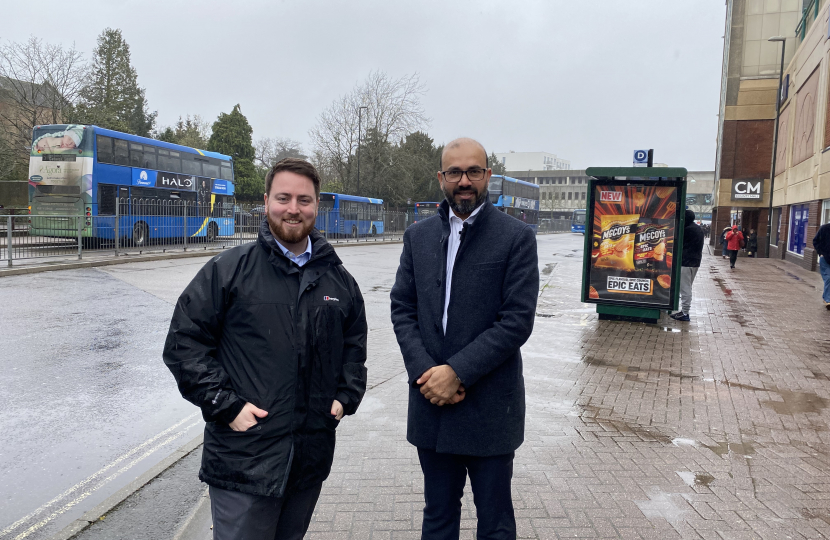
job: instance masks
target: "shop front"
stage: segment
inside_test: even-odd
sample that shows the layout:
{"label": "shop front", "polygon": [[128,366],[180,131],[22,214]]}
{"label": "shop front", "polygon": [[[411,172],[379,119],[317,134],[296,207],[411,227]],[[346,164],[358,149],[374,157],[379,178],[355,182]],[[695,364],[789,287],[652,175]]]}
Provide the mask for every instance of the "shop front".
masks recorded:
{"label": "shop front", "polygon": [[[724,229],[728,227],[737,226],[747,238],[754,231],[757,236],[758,251],[757,257],[767,257],[767,245],[766,238],[768,226],[769,187],[767,179],[752,178],[748,179],[724,179],[720,181],[717,196],[716,206],[713,211],[710,241],[716,255],[721,255],[723,248],[720,242],[720,236]],[[746,255],[747,251],[742,251],[739,255]]]}

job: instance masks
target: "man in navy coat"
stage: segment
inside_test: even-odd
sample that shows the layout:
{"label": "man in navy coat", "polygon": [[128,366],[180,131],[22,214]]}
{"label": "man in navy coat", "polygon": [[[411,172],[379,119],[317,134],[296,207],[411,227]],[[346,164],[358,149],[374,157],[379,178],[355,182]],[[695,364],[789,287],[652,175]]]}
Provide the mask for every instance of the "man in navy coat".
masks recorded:
{"label": "man in navy coat", "polygon": [[516,528],[511,495],[514,451],[522,444],[524,435],[525,400],[520,347],[531,336],[540,281],[534,230],[526,223],[499,211],[489,200],[488,189],[491,171],[487,166],[487,153],[479,142],[467,138],[451,141],[443,151],[438,180],[446,198],[437,215],[418,222],[405,232],[403,252],[391,296],[393,324],[408,374],[409,392],[407,440],[417,447],[424,478],[425,500],[422,539],[455,539],[459,538],[462,493],[468,473],[478,514],[478,539],[515,539]]}

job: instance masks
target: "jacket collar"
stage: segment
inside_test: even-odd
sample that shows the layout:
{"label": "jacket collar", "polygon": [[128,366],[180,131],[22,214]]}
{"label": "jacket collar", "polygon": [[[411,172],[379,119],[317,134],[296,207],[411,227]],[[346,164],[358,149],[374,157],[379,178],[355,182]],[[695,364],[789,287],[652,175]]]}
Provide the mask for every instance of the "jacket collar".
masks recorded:
{"label": "jacket collar", "polygon": [[[470,230],[468,234],[472,233],[472,228],[481,228],[481,224],[485,222],[490,214],[494,211],[496,211],[489,198],[489,192],[483,204],[482,204],[474,222],[469,224]],[[442,236],[445,238],[449,235],[450,227],[449,217],[450,213],[449,202],[445,199],[440,203],[438,210],[438,215],[442,221],[443,229],[446,233]]]}

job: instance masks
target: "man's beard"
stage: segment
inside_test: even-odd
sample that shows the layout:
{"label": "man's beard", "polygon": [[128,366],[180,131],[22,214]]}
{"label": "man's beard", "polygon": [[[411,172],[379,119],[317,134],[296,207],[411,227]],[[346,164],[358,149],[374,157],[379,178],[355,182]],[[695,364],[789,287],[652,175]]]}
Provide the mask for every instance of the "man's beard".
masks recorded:
{"label": "man's beard", "polygon": [[301,241],[310,234],[315,225],[314,220],[304,225],[301,229],[287,230],[278,223],[272,219],[270,213],[267,213],[266,215],[271,233],[278,239],[287,244],[295,244]]}
{"label": "man's beard", "polygon": [[[466,188],[461,188],[456,184],[444,184],[442,190],[449,205],[456,215],[466,215],[471,214],[474,210],[480,206],[486,201],[488,194],[487,189],[480,193],[473,185]],[[474,193],[475,197],[469,200],[462,200],[459,204],[455,200],[455,195],[468,192]]]}

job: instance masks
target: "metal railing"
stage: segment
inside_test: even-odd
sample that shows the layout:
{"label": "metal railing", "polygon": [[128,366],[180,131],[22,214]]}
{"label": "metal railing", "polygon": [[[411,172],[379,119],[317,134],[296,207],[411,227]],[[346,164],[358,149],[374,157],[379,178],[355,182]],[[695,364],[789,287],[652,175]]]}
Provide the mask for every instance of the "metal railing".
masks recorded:
{"label": "metal railing", "polygon": [[[48,258],[62,258],[66,260],[81,260],[87,253],[100,257],[178,251],[205,251],[226,249],[256,240],[265,215],[263,207],[226,204],[200,205],[192,201],[141,199],[118,199],[108,206],[99,205],[99,215],[52,215],[0,216],[0,259],[10,268],[17,262],[32,262]],[[366,243],[400,240],[411,219],[406,212],[394,212],[381,209],[348,213],[320,207],[316,221],[317,229],[333,244]]]}
{"label": "metal railing", "polygon": [[[5,266],[51,258],[77,261],[88,255],[99,257],[178,251],[206,251],[226,249],[256,240],[265,214],[264,206],[223,204],[199,205],[193,201],[146,199],[117,199],[109,205],[98,205],[98,215],[50,215],[0,216],[0,261],[5,261]],[[351,210],[319,208],[315,224],[318,231],[332,244],[365,243],[401,240],[406,229],[414,220],[411,212],[385,210],[378,208]],[[570,220],[541,220],[537,228],[540,234],[570,232]]]}

